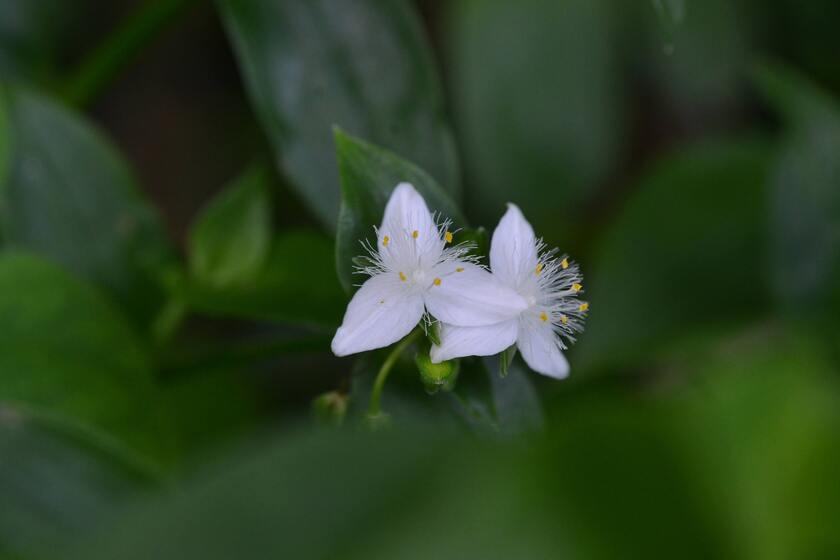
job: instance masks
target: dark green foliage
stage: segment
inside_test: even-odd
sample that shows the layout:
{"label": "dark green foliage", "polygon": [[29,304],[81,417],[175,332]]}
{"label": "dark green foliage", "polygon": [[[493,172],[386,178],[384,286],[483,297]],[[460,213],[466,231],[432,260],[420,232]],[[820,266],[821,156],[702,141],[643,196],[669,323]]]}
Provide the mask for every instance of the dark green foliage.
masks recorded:
{"label": "dark green foliage", "polygon": [[292,179],[294,187],[326,228],[333,229],[341,200],[332,134],[335,125],[410,158],[428,171],[452,193],[460,193],[457,157],[450,131],[443,117],[440,85],[421,25],[410,3],[404,0],[359,0],[351,3],[333,0],[298,2],[278,2],[274,0],[216,0],[235,50],[252,102],[275,151],[278,167]]}

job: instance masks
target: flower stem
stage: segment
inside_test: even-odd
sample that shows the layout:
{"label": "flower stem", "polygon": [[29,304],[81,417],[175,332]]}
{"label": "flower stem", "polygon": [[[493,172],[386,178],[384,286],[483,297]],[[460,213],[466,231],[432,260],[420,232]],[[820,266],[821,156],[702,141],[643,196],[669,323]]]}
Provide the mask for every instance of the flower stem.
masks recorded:
{"label": "flower stem", "polygon": [[419,328],[413,331],[398,343],[384,361],[375,379],[371,394],[370,402],[368,410],[368,417],[378,417],[381,413],[380,403],[381,399],[381,394],[388,376],[393,366],[402,353],[417,339],[422,332]]}
{"label": "flower stem", "polygon": [[70,105],[85,106],[94,101],[104,88],[136,54],[197,0],[147,0],[116,29],[92,52],[83,60],[79,67],[64,86],[63,97]]}

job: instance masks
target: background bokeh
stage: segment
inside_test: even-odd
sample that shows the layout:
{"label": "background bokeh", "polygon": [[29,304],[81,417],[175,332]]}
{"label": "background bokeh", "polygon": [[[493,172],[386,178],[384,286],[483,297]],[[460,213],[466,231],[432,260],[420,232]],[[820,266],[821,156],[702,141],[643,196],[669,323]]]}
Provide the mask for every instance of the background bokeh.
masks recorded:
{"label": "background bokeh", "polygon": [[[0,0],[0,558],[652,558],[833,558],[840,555],[840,85],[840,2],[782,0],[450,0]],[[337,360],[328,344],[344,310],[357,234],[377,222],[385,190],[403,178],[441,186],[451,204],[480,242],[514,200],[546,241],[580,261],[591,308],[586,330],[568,354],[572,376],[560,382],[536,375],[517,358],[502,379],[497,358],[463,360],[454,391],[427,392],[414,359],[422,344],[400,357],[381,401],[390,421],[374,430],[365,417],[372,381],[388,351]]]}

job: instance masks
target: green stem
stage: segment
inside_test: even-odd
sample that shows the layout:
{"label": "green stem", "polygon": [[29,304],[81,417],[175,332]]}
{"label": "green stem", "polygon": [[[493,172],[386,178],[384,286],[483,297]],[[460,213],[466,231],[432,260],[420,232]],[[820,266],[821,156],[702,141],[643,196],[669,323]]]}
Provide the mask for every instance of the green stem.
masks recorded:
{"label": "green stem", "polygon": [[380,404],[381,398],[381,394],[390,371],[402,353],[422,334],[422,330],[418,328],[404,338],[396,345],[383,363],[375,379],[371,394],[368,417],[377,417],[381,412]]}
{"label": "green stem", "polygon": [[63,97],[70,105],[85,106],[94,101],[104,88],[135,56],[138,52],[155,38],[196,0],[147,0],[116,29],[91,53],[82,62],[79,67],[63,88]]}

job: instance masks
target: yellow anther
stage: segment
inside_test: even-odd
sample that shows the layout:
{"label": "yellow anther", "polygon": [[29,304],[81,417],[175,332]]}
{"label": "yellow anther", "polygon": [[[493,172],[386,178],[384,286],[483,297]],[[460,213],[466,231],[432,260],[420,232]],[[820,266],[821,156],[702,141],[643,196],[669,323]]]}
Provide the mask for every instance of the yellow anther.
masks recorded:
{"label": "yellow anther", "polygon": [[436,278],[433,280],[433,284],[436,286],[440,286],[441,284],[441,280],[440,278]]}
{"label": "yellow anther", "polygon": [[564,258],[561,262],[561,266],[563,269],[567,269],[569,267],[569,263],[567,258]]}
{"label": "yellow anther", "polygon": [[580,312],[587,312],[589,309],[589,303],[585,302],[580,304],[579,309]]}
{"label": "yellow anther", "polygon": [[390,241],[389,235],[388,237],[387,235],[383,237],[383,241],[382,242],[383,246],[387,247]]}
{"label": "yellow anther", "polygon": [[405,282],[407,279],[406,275],[401,271],[399,273],[399,277],[401,281]]}
{"label": "yellow anther", "polygon": [[456,272],[460,272],[459,273],[464,271],[465,269],[462,267],[457,267],[456,270]]}
{"label": "yellow anther", "polygon": [[540,313],[540,320],[544,322],[546,322],[548,321],[548,317],[546,313],[544,311]]}
{"label": "yellow anther", "polygon": [[384,298],[383,300],[381,300],[380,299],[379,304],[384,304],[385,302]]}
{"label": "yellow anther", "polygon": [[414,230],[412,233],[412,237],[415,239],[417,239],[419,235],[419,231],[418,230]]}
{"label": "yellow anther", "polygon": [[575,292],[580,292],[583,288],[582,284],[576,283],[572,285],[572,290]]}
{"label": "yellow anther", "polygon": [[541,273],[544,267],[544,264],[542,263],[538,263],[535,270],[536,275],[542,274]]}
{"label": "yellow anther", "polygon": [[444,238],[446,243],[452,243],[453,239],[453,236],[451,232],[447,231],[444,234]]}
{"label": "yellow anther", "polygon": [[561,315],[560,318],[561,322],[563,325],[567,325],[569,321],[568,317],[565,315]]}

